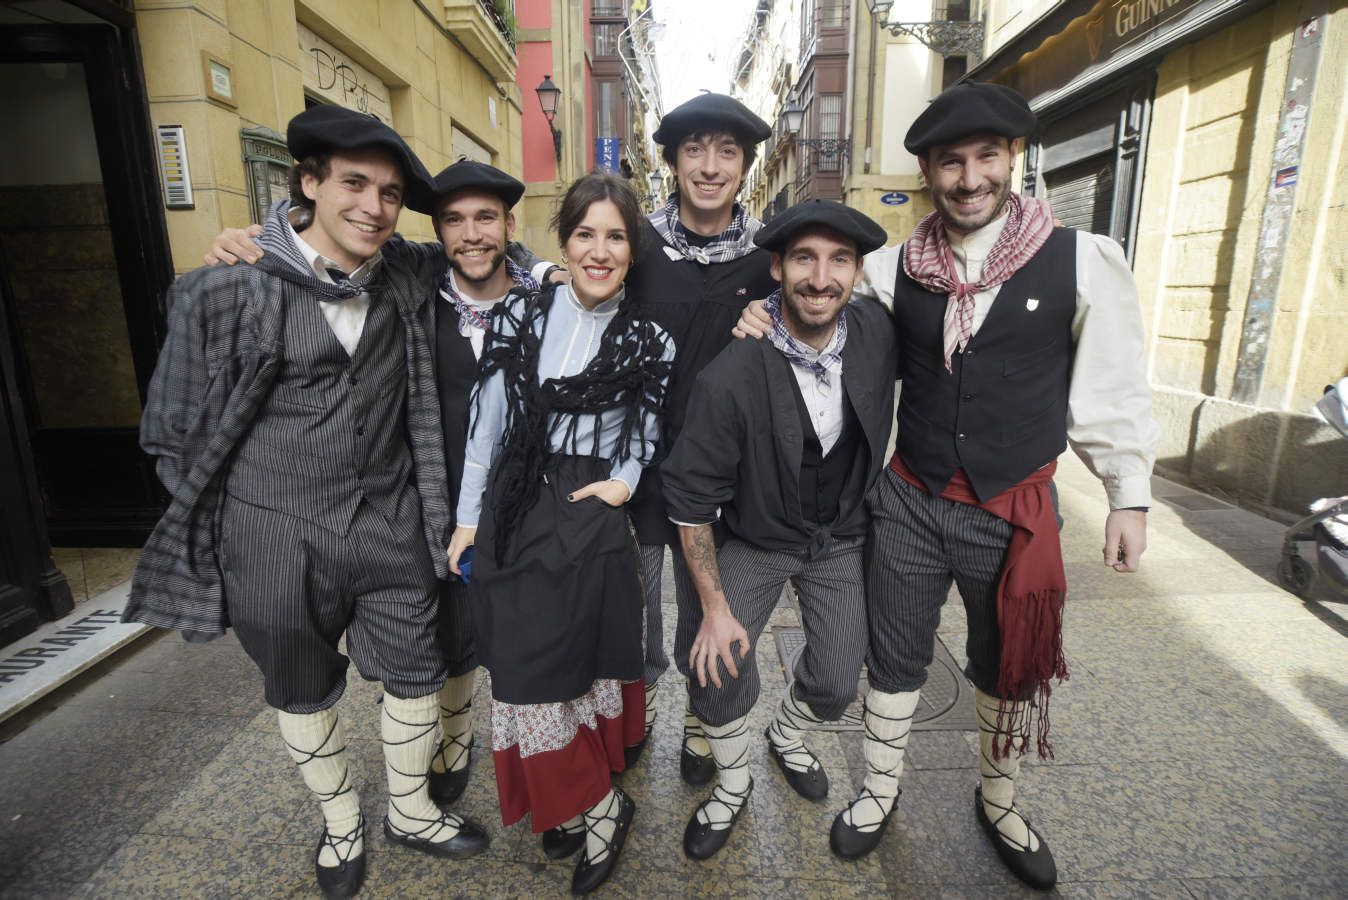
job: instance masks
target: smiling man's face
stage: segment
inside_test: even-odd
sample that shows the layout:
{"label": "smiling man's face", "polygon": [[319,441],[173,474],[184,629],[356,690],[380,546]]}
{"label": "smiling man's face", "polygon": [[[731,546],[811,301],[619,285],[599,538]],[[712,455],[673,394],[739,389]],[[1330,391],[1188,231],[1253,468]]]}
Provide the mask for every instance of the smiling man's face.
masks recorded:
{"label": "smiling man's face", "polygon": [[1011,181],[1011,171],[1021,142],[988,132],[973,134],[953,144],[931,147],[925,159],[919,159],[920,167],[930,186],[932,199],[947,229],[960,234],[967,234],[997,220],[1005,209]]}
{"label": "smiling man's face", "polygon": [[679,144],[674,169],[682,202],[700,211],[711,213],[724,211],[732,206],[744,174],[744,152],[736,138],[727,133],[711,133],[686,136]]}
{"label": "smiling man's face", "polygon": [[349,273],[378,251],[394,232],[403,201],[404,177],[401,167],[391,153],[377,147],[332,152],[329,173],[322,181],[307,172],[301,176],[301,185],[305,196],[314,202],[313,224],[303,231],[305,241],[321,254],[336,263]]}
{"label": "smiling man's face", "polygon": [[500,197],[488,191],[474,188],[465,188],[451,194],[440,203],[437,211],[436,224],[450,264],[461,279],[476,283],[487,282],[498,271],[504,260],[507,244],[513,235],[515,220]]}

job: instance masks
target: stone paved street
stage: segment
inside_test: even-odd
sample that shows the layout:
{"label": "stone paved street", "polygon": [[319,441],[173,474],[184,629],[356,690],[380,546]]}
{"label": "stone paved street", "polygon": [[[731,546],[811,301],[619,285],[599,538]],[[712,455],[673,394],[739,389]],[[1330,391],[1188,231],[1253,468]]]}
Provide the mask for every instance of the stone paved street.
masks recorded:
{"label": "stone paved street", "polygon": [[[1130,577],[1110,573],[1098,561],[1105,507],[1097,482],[1068,456],[1059,475],[1070,592],[1065,640],[1073,677],[1054,694],[1055,761],[1026,766],[1018,797],[1056,853],[1063,895],[1094,897],[1327,897],[1348,895],[1348,641],[1344,603],[1302,601],[1277,587],[1275,571],[1284,526],[1158,478],[1143,571]],[[262,703],[261,679],[232,636],[202,648],[170,635],[140,644],[74,690],[49,697],[0,747],[0,897],[317,897],[310,864],[319,815],[276,735],[275,714]],[[707,864],[685,860],[680,844],[683,825],[703,790],[685,787],[676,773],[683,697],[671,679],[664,685],[655,737],[638,767],[619,778],[638,804],[634,828],[619,867],[600,897],[984,897],[1028,894],[1004,870],[975,823],[976,739],[971,731],[915,731],[898,814],[877,852],[860,863],[839,862],[827,849],[828,825],[863,773],[859,732],[817,732],[808,739],[834,779],[830,799],[814,806],[791,793],[756,740],[749,765],[758,789],[727,848]],[[466,862],[437,861],[389,844],[374,831],[365,897],[560,897],[568,890],[572,863],[548,861],[526,824],[501,827],[489,754],[479,754],[461,811],[488,825],[494,841],[486,855]],[[379,823],[385,799],[377,729],[377,686],[353,682],[341,706],[368,821]],[[775,642],[765,637],[758,656],[767,693],[750,723],[761,731],[784,687]],[[963,611],[953,602],[945,613],[940,639],[960,661],[964,636]],[[490,747],[487,720],[478,717],[477,747]],[[783,607],[773,625],[794,625],[795,610]],[[666,622],[675,616],[667,583]]]}

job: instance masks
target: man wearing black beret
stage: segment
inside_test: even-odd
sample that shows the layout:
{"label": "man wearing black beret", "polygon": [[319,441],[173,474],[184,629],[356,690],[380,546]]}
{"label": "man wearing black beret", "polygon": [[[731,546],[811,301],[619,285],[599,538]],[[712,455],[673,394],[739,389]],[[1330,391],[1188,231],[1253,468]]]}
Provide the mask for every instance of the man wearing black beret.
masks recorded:
{"label": "man wearing black beret", "polygon": [[[788,578],[796,584],[807,641],[792,683],[765,735],[770,753],[791,787],[810,801],[827,796],[829,778],[802,740],[802,729],[839,718],[855,695],[866,644],[863,547],[867,524],[865,497],[883,468],[894,395],[895,335],[882,307],[870,298],[847,302],[862,273],[862,255],[884,244],[884,230],[864,215],[832,201],[810,201],[786,211],[756,233],[756,243],[771,254],[771,273],[782,285],[767,299],[770,341],[733,342],[696,376],[686,422],[662,468],[667,515],[678,527],[695,596],[680,599],[675,653],[692,666],[689,690],[693,712],[703,724],[720,776],[711,796],[697,807],[685,830],[684,849],[690,858],[706,859],[722,848],[753,787],[746,768],[750,741],[746,719],[760,692],[754,648]],[[713,542],[713,525],[725,528],[719,554]]]}
{"label": "man wearing black beret", "polygon": [[[698,602],[685,570],[677,532],[667,518],[658,463],[668,453],[685,421],[689,395],[698,373],[730,342],[729,330],[749,300],[766,297],[777,285],[769,270],[769,254],[753,243],[761,223],[735,201],[759,145],[771,134],[770,127],[744,105],[725,94],[702,93],[665,114],[654,135],[677,186],[666,204],[649,215],[641,252],[627,277],[627,288],[674,341],[678,353],[668,387],[663,432],[655,463],[648,468],[627,508],[637,532],[642,554],[647,605],[646,680],[646,733],[649,737],[654,721],[659,680],[670,664],[665,651],[661,603],[662,569],[666,545],[671,548],[676,591],[681,601]],[[706,784],[716,772],[699,720],[686,710],[679,773],[688,784]],[[687,675],[687,659],[675,659],[681,674]]]}
{"label": "man wearing black beret", "polygon": [[359,890],[365,872],[365,825],[347,764],[344,736],[334,708],[346,685],[347,652],[363,677],[383,682],[381,730],[390,798],[382,829],[390,840],[436,856],[460,858],[483,852],[490,841],[481,826],[435,807],[425,777],[436,743],[437,691],[445,682],[445,666],[436,642],[436,576],[448,577],[444,551],[449,514],[441,480],[444,460],[430,349],[419,312],[424,291],[404,268],[386,266],[383,256],[403,205],[429,213],[432,191],[429,175],[396,132],[372,117],[333,107],[316,107],[295,117],[288,127],[293,205],[308,213],[291,218],[292,202],[277,203],[263,228],[267,255],[255,266],[199,269],[175,281],[169,296],[170,331],[150,386],[140,435],[173,499],[142,553],[125,618],[210,638],[230,627],[262,671],[267,702],[277,709],[281,736],[320,805],[325,824],[314,856],[318,883],[328,896],[349,896]]}
{"label": "man wearing black beret", "polygon": [[[490,165],[464,158],[441,171],[431,182],[427,204],[442,242],[410,243],[395,235],[382,250],[386,267],[406,271],[425,299],[418,311],[429,342],[443,429],[451,531],[463,464],[468,408],[485,333],[493,309],[511,290],[537,291],[539,281],[507,254],[514,252],[542,275],[549,266],[512,241],[515,223],[512,210],[526,191],[523,183]],[[428,774],[430,795],[439,806],[448,806],[460,797],[468,782],[472,731],[471,703],[477,667],[467,593],[469,585],[457,578],[439,581],[437,636],[449,674],[439,693],[440,737]],[[274,248],[265,235],[252,242],[249,231],[225,229],[206,258],[208,262],[259,258]],[[292,210],[296,221],[305,210]]]}
{"label": "man wearing black beret", "polygon": [[[523,183],[490,165],[464,158],[441,171],[433,180],[434,222],[442,244],[426,245],[442,272],[431,272],[436,300],[425,304],[423,316],[434,358],[444,443],[452,533],[467,440],[468,411],[486,331],[496,305],[513,290],[536,291],[540,286],[533,276],[506,255],[516,226],[512,210],[526,190]],[[449,672],[440,693],[441,737],[429,773],[431,797],[442,807],[453,803],[467,786],[472,735],[471,703],[477,668],[470,613],[469,584],[455,578],[440,583],[438,638]]]}
{"label": "man wearing black beret", "polygon": [[1066,677],[1061,628],[1066,584],[1051,481],[1057,458],[1069,443],[1104,486],[1111,509],[1105,528],[1104,564],[1118,572],[1135,572],[1145,545],[1145,514],[1159,429],[1151,417],[1141,317],[1132,273],[1119,246],[1109,238],[1055,226],[1048,202],[1011,192],[1012,169],[1023,138],[1035,128],[1035,116],[1020,94],[996,84],[962,83],[940,94],[910,127],[904,146],[918,157],[936,209],[922,220],[905,244],[870,254],[862,288],[891,307],[899,333],[901,393],[895,453],[873,496],[867,585],[870,650],[865,718],[867,774],[862,792],[834,821],[830,842],[839,856],[858,858],[878,845],[897,798],[907,736],[933,650],[937,623],[952,580],[958,584],[968,620],[966,673],[974,685],[979,722],[981,786],[975,792],[975,816],[999,855],[1018,878],[1039,889],[1056,883],[1056,867],[1047,845],[1014,803],[1019,757],[1034,739],[1040,754],[1049,754],[1047,707],[1052,679]]}

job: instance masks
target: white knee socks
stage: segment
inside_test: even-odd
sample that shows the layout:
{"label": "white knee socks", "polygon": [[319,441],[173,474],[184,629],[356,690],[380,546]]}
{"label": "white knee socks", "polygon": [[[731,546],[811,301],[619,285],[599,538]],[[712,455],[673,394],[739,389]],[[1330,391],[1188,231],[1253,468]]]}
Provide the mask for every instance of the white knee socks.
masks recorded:
{"label": "white knee socks", "polygon": [[919,696],[919,691],[887,693],[871,689],[865,697],[863,718],[865,733],[863,748],[867,770],[861,795],[843,813],[845,822],[863,832],[871,832],[878,828],[893,807],[899,792],[898,782],[903,768],[906,746]]}
{"label": "white knee socks", "polygon": [[994,759],[993,744],[997,728],[999,699],[975,689],[980,741],[979,764],[984,811],[1010,845],[1018,849],[1025,848],[1032,852],[1038,848],[1038,841],[1030,832],[1021,816],[1013,807],[1015,788],[1014,781],[1019,769],[1020,755],[1013,749],[1009,750],[1007,756],[1000,760]]}
{"label": "white knee socks", "polygon": [[318,797],[330,840],[320,851],[318,865],[332,868],[362,852],[363,842],[359,828],[360,816],[359,796],[351,784],[347,763],[344,736],[335,710],[327,709],[312,714],[293,714],[278,710],[278,720],[281,734],[308,787]]}
{"label": "white knee socks", "polygon": [[749,748],[748,720],[746,715],[721,726],[699,723],[718,769],[718,784],[713,788],[711,800],[698,808],[697,817],[704,824],[709,824],[714,831],[731,827],[736,812],[742,807],[750,792],[751,782],[747,767]]}
{"label": "white knee socks", "polygon": [[472,735],[472,723],[471,706],[476,673],[475,669],[468,673],[448,679],[438,693],[438,698],[441,728],[441,738],[432,761],[432,769],[437,772],[453,772],[464,768],[469,762],[469,746]]}
{"label": "white knee socks", "polygon": [[428,795],[426,774],[436,745],[437,693],[406,700],[394,697],[386,692],[382,702],[381,731],[389,790],[388,821],[395,830],[434,842],[449,840],[456,835],[463,820],[454,814],[440,812]]}

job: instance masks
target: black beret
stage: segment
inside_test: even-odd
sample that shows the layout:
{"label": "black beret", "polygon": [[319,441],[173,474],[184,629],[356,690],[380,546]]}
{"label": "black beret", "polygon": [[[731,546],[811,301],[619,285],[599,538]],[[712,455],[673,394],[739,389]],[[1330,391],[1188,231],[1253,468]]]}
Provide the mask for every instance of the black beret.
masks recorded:
{"label": "black beret", "polygon": [[772,133],[769,125],[743,104],[725,94],[707,93],[698,95],[664,115],[652,137],[661,146],[675,145],[690,135],[705,131],[725,130],[746,141],[752,146],[766,140]]}
{"label": "black beret", "polygon": [[813,226],[824,227],[856,242],[858,254],[864,255],[883,246],[887,238],[886,232],[879,224],[860,212],[834,201],[814,199],[797,204],[775,217],[756,233],[754,240],[757,245],[771,252],[782,253],[794,236],[805,228]]}
{"label": "black beret", "polygon": [[398,133],[374,117],[338,106],[320,105],[308,109],[292,118],[287,128],[287,145],[292,155],[299,161],[311,156],[339,150],[379,147],[388,151],[398,160],[405,177],[404,206],[415,211],[428,214],[433,212],[431,178],[425,167]]}
{"label": "black beret", "polygon": [[433,191],[437,200],[461,188],[474,188],[494,194],[501,198],[507,210],[511,209],[525,193],[525,185],[506,173],[492,166],[473,160],[463,159],[447,167],[433,178]]}
{"label": "black beret", "polygon": [[1011,88],[987,82],[962,82],[940,93],[915,120],[905,136],[904,145],[909,152],[921,156],[934,146],[950,144],[975,133],[987,131],[1012,139],[1027,136],[1036,126],[1036,117],[1024,97]]}

